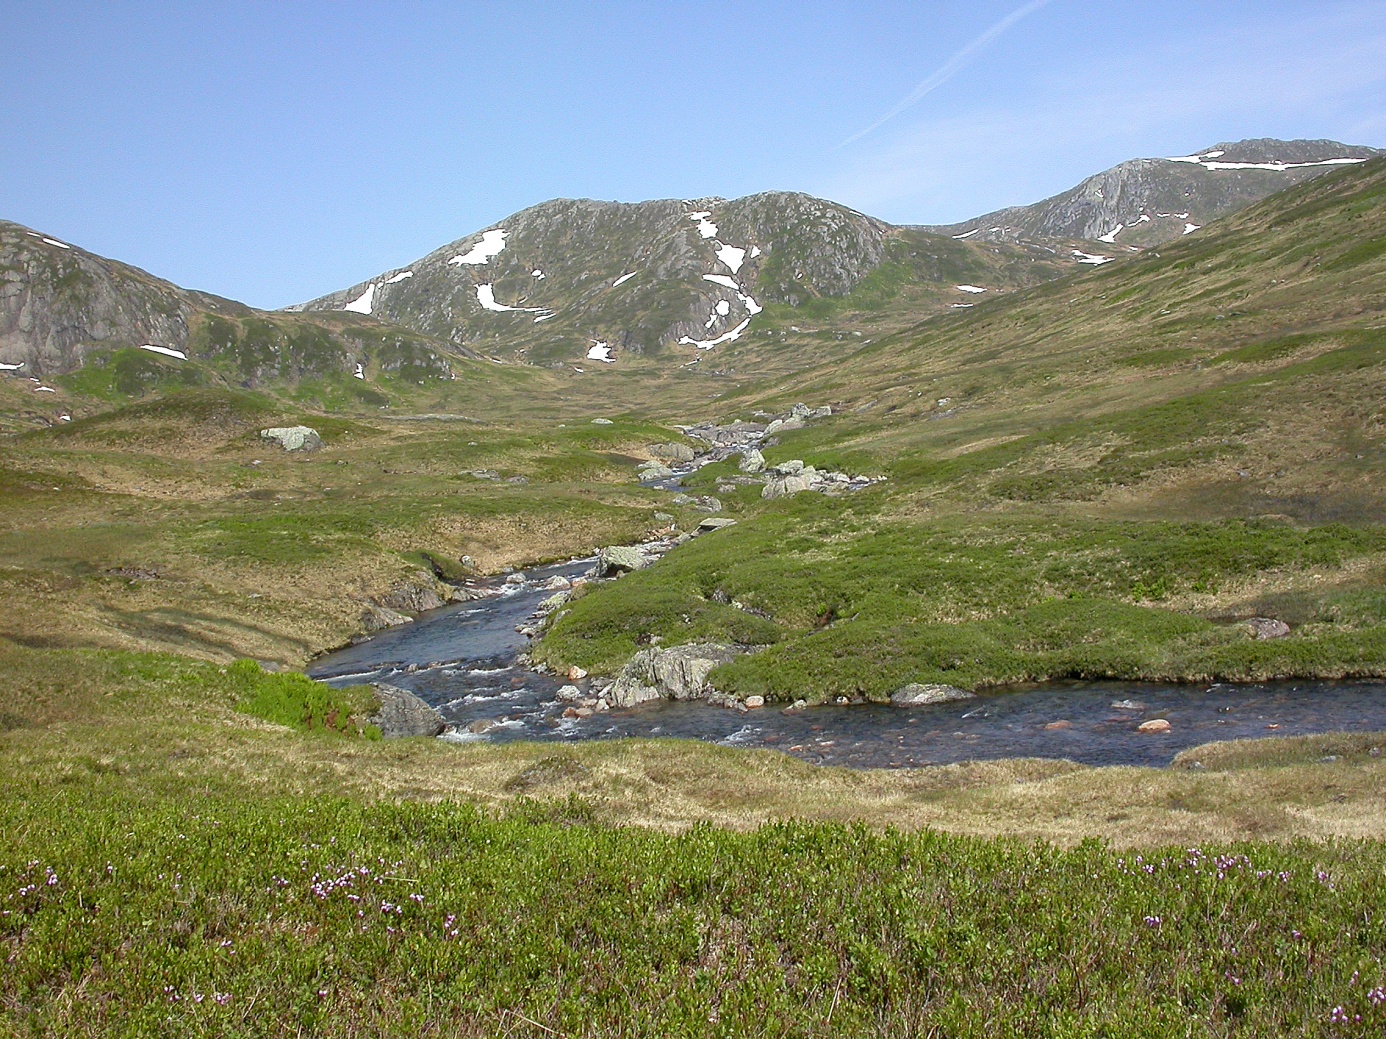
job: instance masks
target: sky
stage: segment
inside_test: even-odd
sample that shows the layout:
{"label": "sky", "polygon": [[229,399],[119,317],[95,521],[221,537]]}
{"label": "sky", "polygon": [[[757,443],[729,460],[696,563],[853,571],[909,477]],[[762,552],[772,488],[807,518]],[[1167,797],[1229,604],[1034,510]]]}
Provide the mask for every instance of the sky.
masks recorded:
{"label": "sky", "polygon": [[970,3],[900,2],[465,2],[81,3],[2,0],[6,58],[0,65],[0,215],[188,286],[270,309],[345,288],[550,198],[730,198],[765,190],[805,190],[896,223],[946,223],[1045,198],[1128,158],[1179,155],[1244,137],[1325,138],[1386,148],[1386,2],[1356,0],[979,0]]}

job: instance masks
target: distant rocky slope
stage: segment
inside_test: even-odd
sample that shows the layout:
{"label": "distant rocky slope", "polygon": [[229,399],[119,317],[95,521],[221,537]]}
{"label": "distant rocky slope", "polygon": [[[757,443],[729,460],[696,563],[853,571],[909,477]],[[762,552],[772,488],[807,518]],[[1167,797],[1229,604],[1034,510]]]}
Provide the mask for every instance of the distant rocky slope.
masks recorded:
{"label": "distant rocky slope", "polygon": [[512,356],[537,363],[611,363],[619,357],[672,351],[680,361],[742,338],[768,304],[794,306],[845,296],[890,260],[900,269],[891,276],[932,281],[947,287],[947,305],[963,297],[952,283],[970,272],[988,272],[992,289],[1014,288],[1063,273],[1074,261],[1043,256],[1043,271],[1029,269],[1035,258],[1005,243],[999,260],[995,243],[983,247],[893,226],[840,205],[802,194],[773,191],[730,201],[715,198],[624,203],[559,199],[527,209],[486,229],[453,242],[407,266],[289,309],[295,311],[339,310],[366,313],[487,354]]}
{"label": "distant rocky slope", "polygon": [[1369,147],[1345,145],[1335,141],[1258,139],[1216,145],[1190,156],[1130,160],[1087,179],[1070,190],[1031,205],[1002,209],[958,224],[930,226],[924,229],[964,240],[1015,241],[1058,238],[1089,240],[1111,248],[1125,246],[1143,248],[1178,238],[1272,194],[1345,165],[1356,164],[1384,153]]}
{"label": "distant rocky slope", "polygon": [[355,314],[302,316],[267,313],[207,293],[186,290],[135,267],[106,258],[18,224],[0,221],[0,375],[40,378],[72,372],[88,364],[108,370],[111,384],[127,395],[164,383],[191,385],[222,381],[247,386],[321,376],[367,377],[381,371],[414,379],[450,376],[452,361],[468,353],[403,328],[393,328]]}

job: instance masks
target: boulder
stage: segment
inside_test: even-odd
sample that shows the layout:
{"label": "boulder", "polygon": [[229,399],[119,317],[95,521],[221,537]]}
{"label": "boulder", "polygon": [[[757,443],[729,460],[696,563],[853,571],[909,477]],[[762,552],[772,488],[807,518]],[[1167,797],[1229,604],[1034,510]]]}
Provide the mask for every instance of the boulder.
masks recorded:
{"label": "boulder", "polygon": [[806,467],[804,461],[795,459],[780,463],[770,469],[773,474],[782,476],[795,475],[802,473]]}
{"label": "boulder", "polygon": [[644,481],[666,479],[676,475],[674,469],[659,463],[648,463],[638,469],[639,480]]}
{"label": "boulder", "polygon": [[767,499],[775,499],[800,493],[812,489],[812,478],[794,475],[790,476],[771,477],[762,490],[762,498]]}
{"label": "boulder", "polygon": [[648,567],[655,559],[638,547],[630,546],[609,546],[599,551],[595,577],[601,578],[616,573],[637,571]]}
{"label": "boulder", "polygon": [[1285,637],[1291,633],[1290,627],[1284,622],[1277,619],[1255,617],[1245,622],[1257,640],[1265,640]]}
{"label": "boulder", "polygon": [[277,442],[286,451],[291,452],[300,451],[311,452],[323,446],[323,442],[318,432],[310,427],[301,425],[292,427],[277,427],[260,430],[261,438]]}
{"label": "boulder", "polygon": [[391,609],[374,604],[367,604],[361,616],[360,622],[364,632],[373,633],[392,627],[410,623],[414,621],[412,617]]}
{"label": "boulder", "polygon": [[452,587],[441,584],[434,575],[425,571],[418,571],[409,579],[398,583],[385,595],[377,599],[378,604],[388,609],[412,613],[419,613],[437,608],[454,599]]}
{"label": "boulder", "polygon": [[575,685],[568,684],[561,687],[556,694],[558,700],[564,702],[576,702],[583,699],[582,691]]}
{"label": "boulder", "polygon": [[1169,721],[1165,719],[1153,719],[1141,723],[1138,727],[1138,732],[1149,734],[1156,734],[1171,732],[1171,725]]}
{"label": "boulder", "polygon": [[812,414],[812,410],[806,404],[798,403],[791,408],[790,414],[790,418],[806,419]]}
{"label": "boulder", "polygon": [[373,689],[380,705],[376,712],[368,718],[368,723],[378,727],[383,737],[387,739],[409,737],[435,737],[444,731],[445,723],[440,714],[412,692],[385,684],[374,684]]}
{"label": "boulder", "polygon": [[689,445],[677,443],[662,443],[648,446],[648,453],[654,458],[667,461],[682,462],[692,462],[695,457],[695,452]]}
{"label": "boulder", "polygon": [[745,698],[744,705],[749,709],[755,709],[762,708],[765,703],[765,697],[758,695],[752,695]]}
{"label": "boulder", "polygon": [[736,520],[731,518],[711,516],[704,519],[699,523],[697,528],[699,532],[707,532],[725,528],[736,524]]}
{"label": "boulder", "polygon": [[614,425],[614,421],[604,418],[596,418],[591,420],[592,424],[606,426]]}
{"label": "boulder", "polygon": [[910,683],[895,691],[891,696],[890,701],[893,706],[905,707],[938,704],[971,699],[975,698],[975,694],[950,685],[938,684]]}
{"label": "boulder", "polygon": [[738,467],[744,473],[760,473],[766,468],[765,458],[760,450],[753,448],[748,448],[742,452],[741,458]]}
{"label": "boulder", "polygon": [[636,653],[626,665],[605,697],[615,707],[631,707],[643,702],[663,698],[682,700],[705,699],[713,691],[706,679],[712,668],[735,659],[739,652],[731,646],[717,644],[690,644],[667,649],[651,648]]}

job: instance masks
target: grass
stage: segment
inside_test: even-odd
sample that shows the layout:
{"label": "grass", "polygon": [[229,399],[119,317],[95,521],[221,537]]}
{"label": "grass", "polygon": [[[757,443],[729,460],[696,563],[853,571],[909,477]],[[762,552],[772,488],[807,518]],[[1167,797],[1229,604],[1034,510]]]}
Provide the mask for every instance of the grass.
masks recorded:
{"label": "grass", "polygon": [[1194,748],[1172,769],[1088,769],[1061,762],[996,762],[874,773],[818,768],[778,755],[672,741],[456,747],[429,740],[376,741],[326,733],[304,717],[323,686],[242,663],[226,668],[167,655],[26,649],[0,644],[0,947],[0,1028],[26,1035],[420,1035],[764,1035],[768,1025],[786,1034],[892,1035],[946,1028],[948,1034],[1345,1034],[1372,1034],[1380,1025],[1382,844],[1348,839],[1382,826],[1382,733]]}

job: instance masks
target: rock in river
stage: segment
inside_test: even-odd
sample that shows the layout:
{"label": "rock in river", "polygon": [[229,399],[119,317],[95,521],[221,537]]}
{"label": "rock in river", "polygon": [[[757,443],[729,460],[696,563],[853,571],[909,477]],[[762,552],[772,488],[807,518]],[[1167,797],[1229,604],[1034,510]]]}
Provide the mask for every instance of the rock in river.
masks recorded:
{"label": "rock in river", "polygon": [[911,683],[893,692],[890,701],[893,706],[918,706],[945,703],[976,698],[974,693],[949,685],[937,684]]}
{"label": "rock in river", "polygon": [[690,644],[666,649],[651,648],[636,653],[626,665],[605,697],[615,707],[630,707],[646,701],[664,698],[680,700],[705,699],[712,690],[706,679],[710,671],[717,666],[735,659],[739,652],[731,646],[719,644]]}
{"label": "rock in river", "polygon": [[375,684],[373,688],[380,705],[379,709],[368,719],[369,723],[378,727],[384,739],[423,736],[431,737],[439,735],[445,729],[445,723],[437,711],[410,691],[384,684]]}

